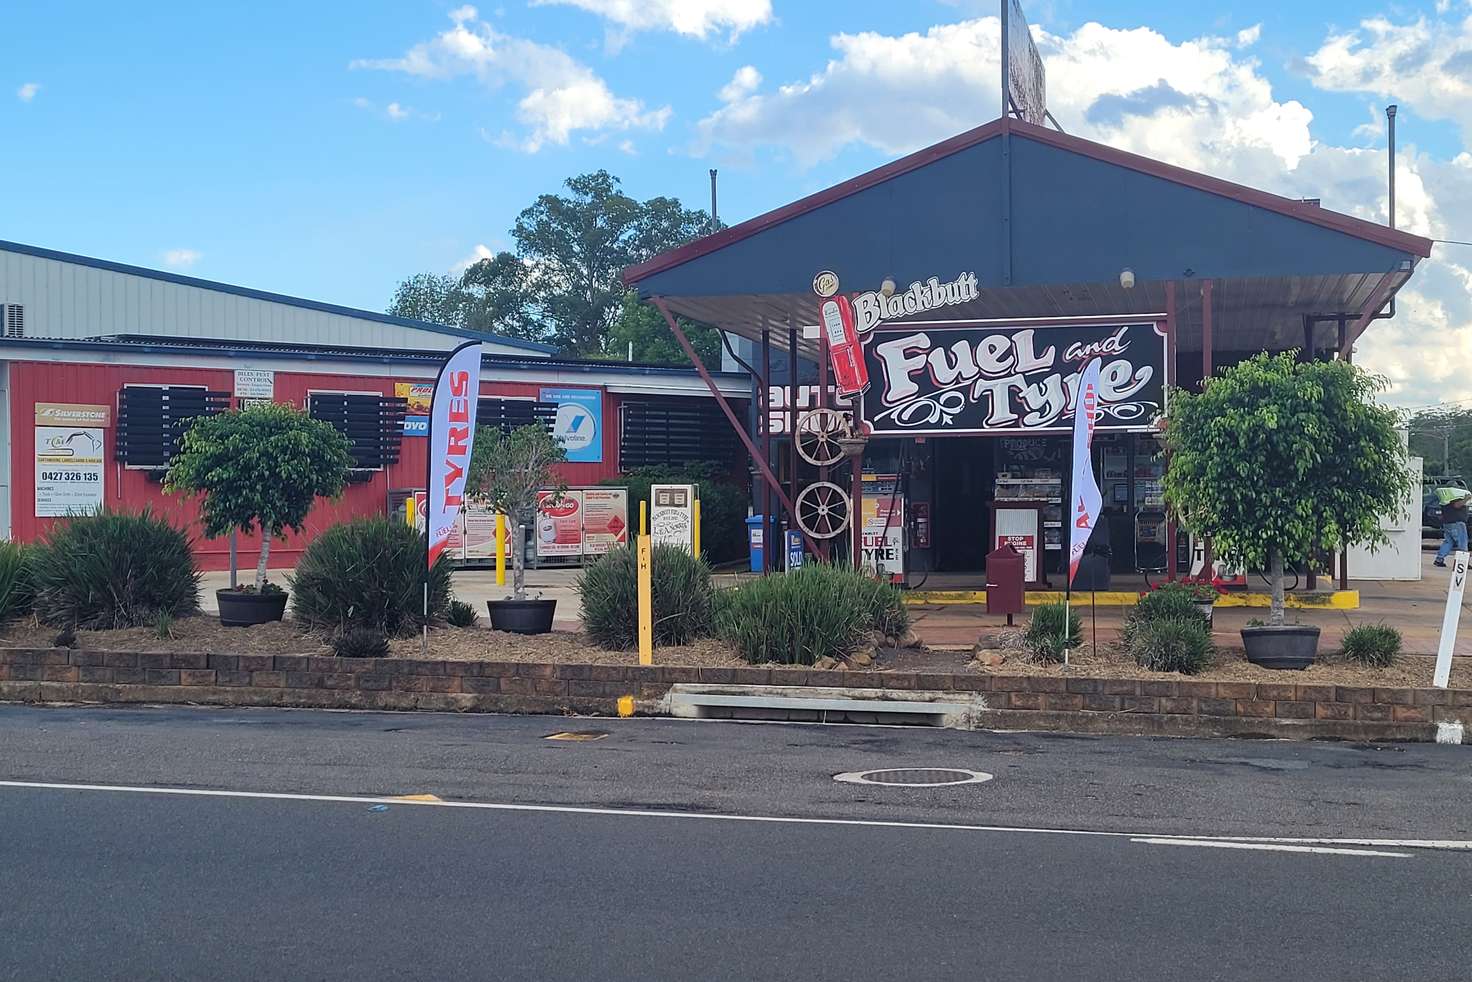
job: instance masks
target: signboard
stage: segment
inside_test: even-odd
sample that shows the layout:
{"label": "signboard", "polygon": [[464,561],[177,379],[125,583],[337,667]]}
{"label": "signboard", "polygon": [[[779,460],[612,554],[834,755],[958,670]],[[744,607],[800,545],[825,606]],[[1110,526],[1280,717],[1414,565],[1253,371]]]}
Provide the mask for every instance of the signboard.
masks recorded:
{"label": "signboard", "polygon": [[407,437],[427,437],[430,407],[434,388],[433,383],[417,383],[395,382],[394,397],[406,400],[405,414],[403,424],[403,435]]}
{"label": "signboard", "polygon": [[650,531],[654,545],[665,544],[676,545],[689,551],[693,550],[693,502],[696,497],[696,485],[652,485],[651,490]]}
{"label": "signboard", "polygon": [[1103,432],[1149,432],[1165,405],[1166,335],[1156,322],[1109,321],[1061,326],[1034,326],[989,322],[883,330],[873,334],[865,353],[874,383],[861,400],[860,416],[875,435],[944,436],[995,434],[1066,433],[1070,430],[1081,371],[1090,359],[1102,359],[1097,430]]}
{"label": "signboard", "polygon": [[602,447],[602,391],[595,389],[542,388],[539,394],[539,401],[558,405],[552,433],[565,447],[568,463],[597,463],[603,460]]}
{"label": "signboard", "polygon": [[234,373],[234,395],[240,408],[247,408],[251,406],[271,403],[274,398],[274,370],[236,369]]}
{"label": "signboard", "polygon": [[999,548],[1003,545],[1009,545],[1024,558],[1024,579],[1026,583],[1038,583],[1042,545],[1039,524],[1039,512],[1035,507],[1023,508],[1007,508],[999,504],[995,510],[995,527],[993,549]]}
{"label": "signboard", "polygon": [[805,553],[802,532],[793,528],[785,531],[786,549],[786,570],[791,571],[801,568],[805,560]]}
{"label": "signboard", "polygon": [[73,427],[109,427],[111,420],[111,406],[104,405],[44,403],[35,403],[35,425],[40,426]]}
{"label": "signboard", "polygon": [[583,554],[588,555],[600,555],[617,546],[628,543],[628,491],[623,488],[591,489],[582,491],[583,533]]}
{"label": "signboard", "polygon": [[548,502],[556,492],[543,491],[538,493],[537,539],[536,552],[539,557],[559,557],[580,556],[583,550],[582,503],[582,491],[566,491],[555,505]]}
{"label": "signboard", "polygon": [[864,525],[860,532],[860,546],[864,568],[877,575],[896,581],[905,578],[905,499],[893,492],[871,495],[866,482],[862,513]]}
{"label": "signboard", "polygon": [[[788,410],[791,391],[788,385],[772,384],[768,390],[768,434],[781,435],[788,433],[790,423]],[[798,384],[796,405],[799,417],[802,412],[818,406],[819,385],[814,384]],[[853,401],[848,397],[837,394],[830,384],[827,405],[840,411],[851,409]]]}
{"label": "signboard", "polygon": [[91,513],[101,508],[104,502],[105,431],[100,428],[85,428],[37,426],[35,430],[35,516],[39,518]]}
{"label": "signboard", "polygon": [[[482,503],[469,501],[462,510],[461,527],[461,549],[455,558],[469,562],[490,562],[495,560],[495,512]],[[514,528],[508,519],[506,526],[506,537],[502,550],[509,561],[512,556],[512,544],[515,537]]]}
{"label": "signboard", "polygon": [[1019,0],[1001,0],[1002,67],[1003,77],[1003,116],[1013,109],[1023,121],[1042,126],[1046,120],[1046,90],[1044,66],[1031,34]]}

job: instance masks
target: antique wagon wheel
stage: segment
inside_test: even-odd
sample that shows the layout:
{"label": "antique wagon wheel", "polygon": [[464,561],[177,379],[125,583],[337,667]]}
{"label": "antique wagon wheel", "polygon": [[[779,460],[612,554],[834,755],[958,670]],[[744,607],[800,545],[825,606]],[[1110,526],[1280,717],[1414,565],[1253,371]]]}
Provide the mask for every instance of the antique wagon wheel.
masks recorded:
{"label": "antique wagon wheel", "polygon": [[812,538],[822,540],[834,538],[840,535],[848,528],[851,517],[851,504],[848,496],[842,488],[830,482],[814,482],[803,489],[796,499],[795,506],[798,524]]}
{"label": "antique wagon wheel", "polygon": [[802,458],[819,467],[834,466],[844,458],[844,449],[841,441],[852,435],[846,414],[833,409],[821,408],[802,413],[797,422],[797,449]]}

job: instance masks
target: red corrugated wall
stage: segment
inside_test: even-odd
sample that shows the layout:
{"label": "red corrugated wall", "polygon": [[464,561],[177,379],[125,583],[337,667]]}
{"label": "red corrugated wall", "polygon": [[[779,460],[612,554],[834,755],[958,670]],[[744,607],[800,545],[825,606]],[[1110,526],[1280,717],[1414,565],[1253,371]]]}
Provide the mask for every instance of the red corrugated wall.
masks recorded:
{"label": "red corrugated wall", "polygon": [[[116,410],[118,391],[126,384],[204,385],[216,391],[232,392],[234,371],[226,369],[14,362],[10,366],[11,401],[12,533],[17,540],[32,541],[54,520],[34,517],[34,405],[39,402],[110,405]],[[318,502],[301,533],[273,543],[270,564],[274,569],[293,566],[306,543],[323,529],[348,518],[386,513],[389,489],[424,488],[427,439],[406,437],[401,444],[401,460],[363,483],[350,485],[339,500]],[[141,471],[123,469],[115,460],[116,419],[106,430],[105,501],[109,507],[136,510],[146,506],[191,529],[202,569],[228,569],[228,539],[203,540],[195,500],[163,494],[160,484]],[[275,372],[275,398],[303,408],[309,390],[372,392],[393,395],[395,381],[426,381],[420,377],[396,378],[324,373]],[[568,484],[595,484],[618,474],[618,399],[603,391],[603,462],[562,465],[561,476]],[[481,381],[483,396],[537,397],[540,385],[530,384]],[[259,548],[258,537],[239,537],[240,567],[253,567]]]}

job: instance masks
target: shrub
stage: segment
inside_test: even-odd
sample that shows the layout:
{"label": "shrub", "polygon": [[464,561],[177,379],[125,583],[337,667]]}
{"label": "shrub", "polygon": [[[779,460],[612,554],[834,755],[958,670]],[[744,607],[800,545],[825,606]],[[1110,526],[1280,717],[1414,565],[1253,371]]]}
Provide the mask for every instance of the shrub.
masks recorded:
{"label": "shrub", "polygon": [[1182,584],[1167,584],[1141,595],[1136,605],[1126,613],[1123,636],[1127,644],[1142,626],[1160,620],[1184,621],[1198,624],[1206,631],[1209,624],[1204,613],[1198,609],[1197,592],[1190,587]]}
{"label": "shrub", "polygon": [[539,490],[553,488],[548,504],[561,502],[567,484],[558,480],[554,467],[566,462],[566,449],[542,424],[530,424],[506,433],[492,427],[480,426],[475,437],[466,483],[467,494],[474,495],[494,512],[510,517],[513,598],[525,599],[525,551],[522,518],[536,514]]}
{"label": "shrub", "polygon": [[389,646],[387,638],[382,630],[372,627],[356,625],[347,627],[332,637],[331,645],[335,655],[344,658],[380,658],[389,656]]}
{"label": "shrub", "polygon": [[749,663],[812,664],[823,657],[844,658],[852,654],[877,631],[902,633],[908,626],[908,615],[898,601],[898,590],[850,568],[812,562],[791,573],[760,578],[724,593],[717,604],[716,625],[718,636],[734,646]]}
{"label": "shrub", "polygon": [[1202,617],[1191,619],[1158,618],[1139,623],[1126,642],[1131,654],[1141,667],[1151,671],[1164,672],[1178,672],[1189,675],[1197,674],[1209,667],[1215,655],[1209,632]]}
{"label": "shrub", "polygon": [[449,604],[447,614],[447,620],[450,625],[459,628],[468,628],[473,627],[477,624],[479,617],[477,610],[470,604],[457,600],[452,600]]}
{"label": "shrub", "polygon": [[742,487],[725,477],[723,469],[713,463],[693,463],[678,467],[648,467],[631,470],[628,474],[601,482],[607,486],[628,488],[629,522],[637,529],[640,502],[649,500],[651,484],[698,484],[701,505],[701,548],[713,564],[743,558],[747,552],[745,519],[749,500],[748,494]]}
{"label": "shrub", "polygon": [[[654,644],[659,645],[679,645],[711,634],[713,588],[708,563],[673,545],[654,546],[651,558],[651,579]],[[637,576],[634,550],[620,545],[586,567],[578,582],[582,600],[584,629],[601,647],[623,651],[637,646]]]}
{"label": "shrub", "polygon": [[1402,636],[1398,630],[1385,624],[1362,624],[1351,629],[1343,639],[1341,653],[1344,659],[1369,667],[1387,667],[1395,663],[1402,649]]}
{"label": "shrub", "polygon": [[0,541],[0,623],[27,611],[31,607],[32,597],[30,562],[27,548],[24,544],[8,541]]}
{"label": "shrub", "polygon": [[187,535],[146,508],[137,514],[105,510],[58,521],[29,554],[35,611],[41,620],[52,625],[99,629],[152,626],[161,612],[177,618],[198,612],[198,572]]}
{"label": "shrub", "polygon": [[[374,628],[390,636],[404,636],[422,628],[424,576],[426,548],[423,534],[403,523],[380,517],[352,520],[329,528],[306,549],[291,580],[293,609],[297,619],[307,626],[338,632],[350,626]],[[451,567],[449,560],[442,553],[430,573],[430,622],[443,621],[449,604]]]}
{"label": "shrub", "polygon": [[202,494],[201,515],[206,536],[214,538],[236,529],[246,533],[258,528],[261,542],[254,587],[263,593],[272,538],[283,536],[287,529],[299,530],[318,496],[335,497],[342,492],[353,464],[349,441],[331,425],[287,404],[270,403],[194,420],[185,434],[179,453],[172,458],[163,486],[167,492]]}
{"label": "shrub", "polygon": [[[1033,613],[1024,636],[1025,644],[1034,661],[1049,663],[1062,662],[1065,648],[1078,648],[1082,642],[1082,623],[1077,611],[1065,608],[1063,603],[1040,605]],[[1067,619],[1067,633],[1065,639],[1065,610]]]}

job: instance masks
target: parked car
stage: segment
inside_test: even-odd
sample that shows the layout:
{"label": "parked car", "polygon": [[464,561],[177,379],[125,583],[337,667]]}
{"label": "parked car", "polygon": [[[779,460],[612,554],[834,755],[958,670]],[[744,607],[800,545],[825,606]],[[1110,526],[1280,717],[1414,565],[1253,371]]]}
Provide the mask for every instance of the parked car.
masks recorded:
{"label": "parked car", "polygon": [[1428,488],[1423,491],[1422,523],[1423,527],[1423,538],[1442,536],[1441,519],[1441,508],[1438,498],[1434,489]]}

